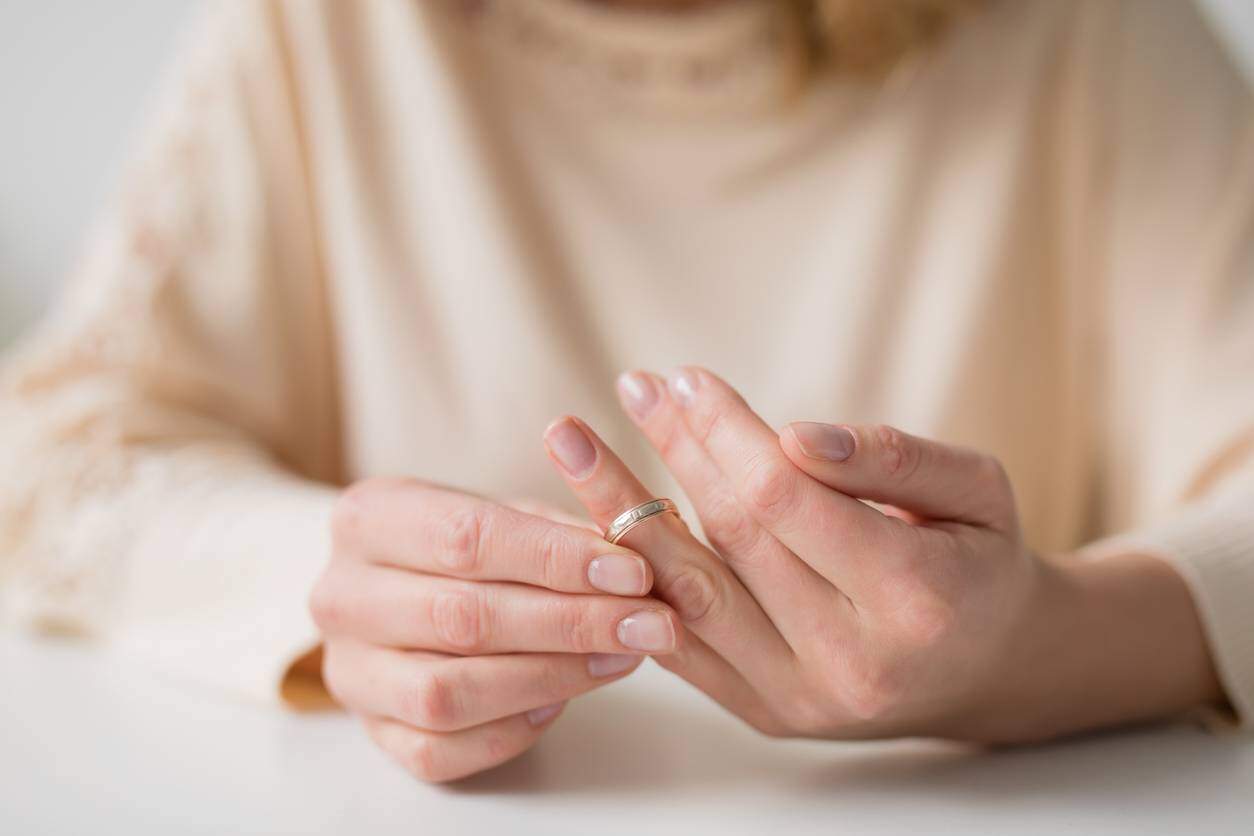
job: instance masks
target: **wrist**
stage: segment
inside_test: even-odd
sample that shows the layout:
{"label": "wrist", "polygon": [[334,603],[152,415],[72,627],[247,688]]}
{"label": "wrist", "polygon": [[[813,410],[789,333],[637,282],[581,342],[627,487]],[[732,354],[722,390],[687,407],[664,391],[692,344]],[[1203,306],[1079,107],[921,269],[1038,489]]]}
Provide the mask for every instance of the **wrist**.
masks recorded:
{"label": "wrist", "polygon": [[1145,554],[1125,554],[1094,561],[1082,561],[1067,557],[1038,560],[1035,590],[995,672],[995,681],[967,732],[967,738],[1000,743],[1028,742],[1090,729],[1169,717],[1223,697],[1191,594],[1184,581],[1168,563]]}

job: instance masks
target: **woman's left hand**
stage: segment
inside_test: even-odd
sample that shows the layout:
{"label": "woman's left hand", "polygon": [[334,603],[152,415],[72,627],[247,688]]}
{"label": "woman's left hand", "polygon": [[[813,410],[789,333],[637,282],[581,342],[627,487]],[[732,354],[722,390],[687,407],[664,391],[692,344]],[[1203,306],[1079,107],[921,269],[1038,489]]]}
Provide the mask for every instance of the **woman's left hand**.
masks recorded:
{"label": "woman's left hand", "polygon": [[[1093,699],[1094,707],[1076,708],[1088,688],[1099,687],[1102,655],[1074,645],[1082,631],[1108,632],[1088,637],[1098,645],[1117,641],[1105,625],[1131,623],[1132,657],[1141,643],[1175,640],[1186,620],[1200,636],[1187,591],[1168,566],[1152,558],[1132,558],[1132,601],[1107,574],[1077,579],[1024,547],[1009,479],[996,459],[974,451],[917,438],[891,428],[794,423],[778,434],[759,418],[730,386],[708,371],[687,367],[663,379],[642,372],[622,376],[618,387],[625,407],[673,472],[696,509],[715,554],[669,514],[636,527],[622,541],[653,562],[656,595],[674,606],[689,632],[674,655],[657,658],[767,734],[847,738],[922,735],[990,741],[1026,740],[1182,707],[1211,695],[1215,688],[1205,649],[1180,656],[1198,668],[1194,680],[1147,700],[1142,692]],[[583,422],[567,417],[549,427],[545,442],[571,488],[602,528],[622,510],[654,497]],[[1135,624],[1132,607],[1154,606],[1167,615],[1169,630]],[[1150,657],[1109,663],[1111,674],[1162,652],[1162,645],[1143,648]],[[1117,592],[1095,608],[1091,593]]]}

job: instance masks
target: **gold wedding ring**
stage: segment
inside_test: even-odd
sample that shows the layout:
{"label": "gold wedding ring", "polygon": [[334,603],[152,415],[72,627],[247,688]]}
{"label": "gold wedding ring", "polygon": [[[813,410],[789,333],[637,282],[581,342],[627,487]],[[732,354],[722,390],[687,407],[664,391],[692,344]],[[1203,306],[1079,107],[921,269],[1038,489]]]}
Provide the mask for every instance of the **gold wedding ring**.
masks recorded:
{"label": "gold wedding ring", "polygon": [[614,545],[633,528],[652,517],[669,512],[679,516],[677,506],[672,500],[664,498],[656,498],[635,506],[621,513],[611,522],[604,535],[605,539]]}

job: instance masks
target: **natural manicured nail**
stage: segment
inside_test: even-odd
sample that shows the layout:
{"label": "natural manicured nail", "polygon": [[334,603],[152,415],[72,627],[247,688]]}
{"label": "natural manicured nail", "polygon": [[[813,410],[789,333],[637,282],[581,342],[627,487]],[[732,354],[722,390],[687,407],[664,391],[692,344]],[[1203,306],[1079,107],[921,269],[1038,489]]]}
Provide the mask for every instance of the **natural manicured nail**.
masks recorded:
{"label": "natural manicured nail", "polygon": [[628,654],[592,654],[588,657],[587,666],[590,677],[599,678],[615,675],[630,669],[639,663],[642,657]]}
{"label": "natural manicured nail", "polygon": [[681,368],[671,371],[667,376],[668,388],[673,398],[682,406],[689,406],[694,399],[698,383],[696,376],[686,369]]}
{"label": "natural manicured nail", "polygon": [[625,646],[635,650],[651,653],[669,653],[675,649],[676,637],[670,619],[662,612],[650,610],[637,612],[621,620],[617,627],[617,635],[620,642]]}
{"label": "natural manicured nail", "polygon": [[647,590],[647,576],[644,562],[642,558],[619,554],[608,554],[596,557],[588,564],[587,575],[590,584],[597,589],[614,595],[637,596],[643,595]]}
{"label": "natural manicured nail", "polygon": [[636,372],[626,372],[619,376],[617,383],[617,388],[621,402],[636,420],[644,420],[652,410],[658,400],[658,394],[653,381],[648,375]]}
{"label": "natural manicured nail", "polygon": [[564,702],[558,702],[550,705],[534,709],[527,712],[527,718],[531,725],[536,726],[541,726],[550,720],[558,714],[564,705]]}
{"label": "natural manicured nail", "polygon": [[550,426],[544,435],[546,444],[558,462],[572,477],[581,478],[591,471],[596,461],[596,451],[591,442],[580,426],[570,418],[564,418]]}
{"label": "natural manicured nail", "polygon": [[811,422],[794,422],[790,428],[802,452],[808,457],[813,459],[836,462],[843,461],[853,454],[855,447],[855,439],[851,432],[842,427],[830,424]]}

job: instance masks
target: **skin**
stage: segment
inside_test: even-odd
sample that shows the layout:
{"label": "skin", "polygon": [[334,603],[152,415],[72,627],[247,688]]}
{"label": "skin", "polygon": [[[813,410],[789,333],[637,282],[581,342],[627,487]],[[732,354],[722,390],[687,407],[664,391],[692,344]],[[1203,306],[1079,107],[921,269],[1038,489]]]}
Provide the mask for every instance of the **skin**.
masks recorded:
{"label": "skin", "polygon": [[[335,518],[335,554],[311,596],[311,609],[325,636],[323,678],[334,697],[361,717],[374,740],[422,781],[452,781],[508,760],[535,744],[568,699],[629,674],[645,651],[765,734],[847,739],[924,735],[991,743],[1029,742],[1095,727],[1163,717],[1222,697],[1189,591],[1172,568],[1149,555],[1127,554],[1089,563],[1039,557],[1022,543],[1010,483],[999,463],[985,455],[879,427],[791,424],[778,433],[763,422],[731,387],[707,370],[686,368],[664,379],[638,371],[619,379],[625,409],[677,478],[699,514],[709,547],[670,514],[648,520],[612,547],[597,534],[619,512],[654,496],[588,426],[572,416],[553,422],[544,437],[553,462],[598,528],[585,527],[543,507],[513,508],[411,480],[370,480],[347,490]],[[639,564],[639,576],[619,572],[608,595],[591,584],[593,561],[608,554]],[[643,612],[662,627],[623,630]],[[849,433],[839,461],[828,443]]]}
{"label": "skin", "polygon": [[[309,608],[323,635],[322,678],[333,698],[362,718],[369,735],[415,777],[432,782],[455,780],[507,760],[531,747],[570,698],[626,675],[642,661],[644,651],[670,652],[680,629],[673,612],[663,603],[643,597],[653,585],[649,563],[629,549],[608,545],[592,530],[414,480],[372,479],[350,487],[338,502],[333,522],[334,555],[312,591]],[[617,571],[603,572],[606,562],[617,563]],[[607,595],[593,583],[621,592]]]}
{"label": "skin", "polygon": [[[709,692],[768,734],[850,738],[926,735],[996,743],[1026,742],[1101,726],[1160,717],[1220,698],[1220,690],[1188,588],[1170,566],[1149,556],[1129,554],[1096,563],[1040,558],[1024,546],[1009,480],[999,462],[978,452],[917,438],[889,427],[845,427],[852,440],[848,457],[836,462],[812,454],[800,443],[816,426],[797,422],[776,434],[730,386],[706,369],[678,369],[667,382],[643,372],[624,377],[619,387],[628,412],[670,468],[696,508],[714,550],[707,549],[676,525],[653,525],[648,535],[658,542],[625,541],[649,556],[671,554],[669,567],[655,562],[655,593],[685,617],[685,626],[736,670],[744,685],[721,678]],[[602,520],[604,484],[624,485],[621,499],[633,498],[637,488],[618,458],[584,428],[597,448],[597,465],[568,482],[597,522]],[[776,654],[745,613],[743,588],[793,653]],[[687,677],[685,656],[696,643],[685,642],[666,666]],[[856,499],[881,502],[881,511]]]}

